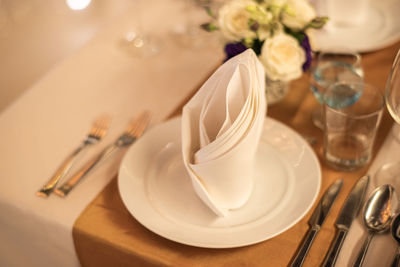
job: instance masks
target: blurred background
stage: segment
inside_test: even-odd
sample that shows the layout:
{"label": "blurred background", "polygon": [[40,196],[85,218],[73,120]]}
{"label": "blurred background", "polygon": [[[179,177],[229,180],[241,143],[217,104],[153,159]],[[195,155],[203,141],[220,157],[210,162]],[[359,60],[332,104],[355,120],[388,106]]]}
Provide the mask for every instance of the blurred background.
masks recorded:
{"label": "blurred background", "polygon": [[47,0],[0,0],[0,113],[10,103],[19,96],[55,65],[72,54],[86,43],[102,28],[133,5],[135,1],[127,0],[110,1],[106,0],[61,0],[57,1]]}

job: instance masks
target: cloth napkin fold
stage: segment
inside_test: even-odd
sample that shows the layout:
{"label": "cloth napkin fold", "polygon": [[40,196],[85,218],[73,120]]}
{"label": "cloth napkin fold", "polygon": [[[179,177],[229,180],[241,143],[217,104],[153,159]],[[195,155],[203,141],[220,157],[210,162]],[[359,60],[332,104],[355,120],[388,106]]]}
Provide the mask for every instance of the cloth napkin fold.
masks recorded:
{"label": "cloth napkin fold", "polygon": [[183,108],[182,121],[182,145],[183,161],[192,181],[195,192],[206,205],[219,216],[227,216],[230,209],[237,209],[244,205],[251,195],[253,184],[252,174],[254,165],[254,158],[258,145],[266,114],[265,83],[265,76],[263,68],[253,50],[249,49],[224,63],[204,84],[196,94]]}

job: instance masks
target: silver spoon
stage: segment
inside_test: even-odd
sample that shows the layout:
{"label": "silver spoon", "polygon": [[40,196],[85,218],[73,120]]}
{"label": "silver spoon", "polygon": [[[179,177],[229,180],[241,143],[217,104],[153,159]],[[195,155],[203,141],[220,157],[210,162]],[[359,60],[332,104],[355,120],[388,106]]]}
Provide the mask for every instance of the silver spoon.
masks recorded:
{"label": "silver spoon", "polygon": [[[400,245],[400,213],[398,213],[393,219],[391,226],[391,234],[395,241]],[[391,267],[395,267],[399,266],[400,260],[400,246],[399,246],[396,253],[395,257],[394,257],[392,262]]]}
{"label": "silver spoon", "polygon": [[381,186],[374,190],[367,202],[364,209],[363,218],[364,223],[367,228],[368,232],[368,236],[365,240],[360,250],[357,258],[353,266],[358,267],[362,265],[367,251],[370,243],[374,234],[381,233],[389,229],[392,216],[393,216],[397,203],[397,199],[395,195],[394,188],[390,185],[386,184]]}

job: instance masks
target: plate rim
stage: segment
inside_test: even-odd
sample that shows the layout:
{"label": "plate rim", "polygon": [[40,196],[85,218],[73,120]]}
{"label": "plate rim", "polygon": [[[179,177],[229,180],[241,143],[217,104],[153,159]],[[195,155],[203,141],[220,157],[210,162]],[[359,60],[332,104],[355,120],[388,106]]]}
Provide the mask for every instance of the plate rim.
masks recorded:
{"label": "plate rim", "polygon": [[[392,23],[390,30],[384,37],[377,40],[371,44],[371,37],[367,40],[368,45],[365,45],[366,42],[361,42],[361,45],[348,44],[345,46],[339,45],[339,47],[347,47],[360,53],[364,53],[376,51],[392,45],[400,40],[400,24]],[[341,43],[347,41],[341,38],[337,39],[337,32],[333,31],[329,33],[328,29],[325,31],[316,31],[314,34],[316,45],[316,50],[320,51],[343,52],[342,48],[338,50],[333,47],[337,46],[337,42],[332,46],[331,41],[327,46],[326,41],[322,41],[324,36],[332,37],[333,36]],[[377,4],[372,2],[369,8],[372,10],[378,10],[378,12],[382,12],[383,16],[386,17],[385,15],[390,14],[389,21],[393,20],[394,16],[389,10],[396,7],[395,1],[392,0],[393,4],[391,1],[384,2]],[[332,39],[327,39],[330,41]]]}
{"label": "plate rim", "polygon": [[[222,243],[215,242],[212,244],[201,240],[194,241],[193,239],[185,240],[161,232],[160,229],[155,229],[144,222],[143,221],[143,217],[138,218],[135,214],[132,207],[128,202],[128,197],[125,197],[126,191],[123,189],[121,184],[123,179],[123,168],[125,168],[125,162],[128,158],[135,145],[134,143],[125,154],[121,162],[117,180],[118,190],[124,205],[132,216],[144,227],[154,233],[160,236],[178,243],[197,247],[210,248],[229,248],[242,247],[258,243],[272,238],[288,230],[301,220],[310,210],[315,203],[321,189],[322,175],[320,163],[314,151],[301,135],[287,125],[279,121],[266,116],[264,126],[267,121],[271,121],[287,131],[299,140],[301,140],[302,145],[310,152],[311,160],[315,165],[316,169],[316,189],[311,201],[300,215],[294,220],[289,223],[274,234],[267,236],[261,236],[251,241],[243,242],[238,241],[227,243],[222,242]],[[148,131],[157,131],[157,128],[170,124],[176,123],[181,120],[181,116],[177,116],[177,117],[170,119],[156,125]],[[220,231],[221,228],[207,228],[211,232]],[[169,222],[165,217],[158,213],[159,217]],[[190,225],[194,228],[202,228],[202,227],[195,225]],[[221,229],[233,229],[238,227],[227,227]],[[145,188],[146,184],[143,182],[143,190],[147,190]],[[150,206],[153,206],[150,202],[150,200],[147,200]],[[136,142],[140,142],[140,139]]]}

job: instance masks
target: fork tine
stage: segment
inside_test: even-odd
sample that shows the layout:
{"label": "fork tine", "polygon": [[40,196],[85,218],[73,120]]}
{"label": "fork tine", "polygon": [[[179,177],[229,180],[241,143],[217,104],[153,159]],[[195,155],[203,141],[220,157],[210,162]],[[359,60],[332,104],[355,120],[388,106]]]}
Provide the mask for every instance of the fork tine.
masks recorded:
{"label": "fork tine", "polygon": [[111,120],[111,118],[109,115],[105,114],[96,119],[96,120],[93,125],[93,126],[90,131],[89,135],[93,136],[97,138],[101,138],[105,135],[107,130],[108,130]]}
{"label": "fork tine", "polygon": [[137,117],[132,120],[129,124],[128,128],[126,129],[126,133],[130,135],[130,136],[137,137],[141,136],[150,121],[151,117],[150,113],[148,111],[144,111]]}

